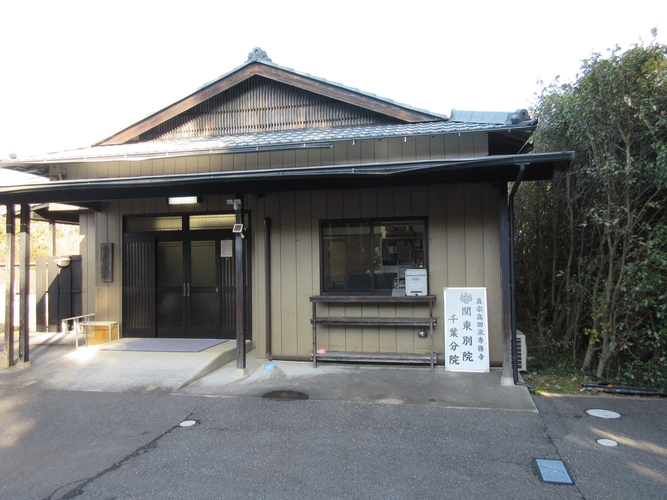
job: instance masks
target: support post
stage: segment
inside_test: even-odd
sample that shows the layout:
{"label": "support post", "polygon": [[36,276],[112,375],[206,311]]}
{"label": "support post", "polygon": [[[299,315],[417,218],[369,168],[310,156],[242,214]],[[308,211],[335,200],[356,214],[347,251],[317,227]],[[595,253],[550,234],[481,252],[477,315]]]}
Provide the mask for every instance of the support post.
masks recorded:
{"label": "support post", "polygon": [[57,248],[57,235],[55,222],[49,221],[49,256],[47,264],[47,279],[48,307],[46,324],[49,332],[54,332],[59,331],[60,320],[59,311],[59,277],[58,268],[56,264]]}
{"label": "support post", "polygon": [[509,246],[510,250],[509,259],[510,257],[510,295],[511,301],[510,314],[512,357],[513,379],[515,385],[519,385],[527,387],[532,394],[534,394],[534,387],[531,385],[519,380],[519,373],[517,359],[516,312],[516,288],[514,246],[515,225],[514,224],[515,219],[514,204],[515,196],[519,186],[523,180],[526,170],[526,163],[516,163],[519,167],[519,172],[516,179],[513,184],[511,192],[509,195],[508,210],[508,221],[510,242]]}
{"label": "support post", "polygon": [[47,332],[47,326],[47,261],[46,257],[41,256],[36,258],[35,287],[36,329],[37,332]]}
{"label": "support post", "polygon": [[[243,239],[242,232],[236,233],[235,244],[235,280],[236,302],[236,326],[237,358],[237,366],[235,374],[238,376],[244,376],[247,374],[246,363],[245,329],[244,312],[244,291],[243,252]],[[244,224],[244,218],[243,203],[241,202],[240,206],[234,205],[236,216],[236,224]],[[236,195],[235,199],[243,200],[242,195]]]}
{"label": "support post", "polygon": [[56,258],[52,256],[48,258],[47,277],[48,301],[48,332],[57,332],[60,328],[60,321],[63,317],[59,315],[60,311],[59,286],[60,277],[59,276],[59,269],[56,262]]}
{"label": "support post", "polygon": [[30,366],[29,345],[29,303],[30,281],[29,277],[30,273],[30,217],[31,209],[29,204],[21,204],[20,225],[19,275],[20,283],[19,322],[19,362],[21,366]]}
{"label": "support post", "polygon": [[14,310],[15,280],[15,206],[12,204],[6,206],[6,276],[5,299],[5,323],[4,327],[5,331],[5,348],[4,367],[8,368],[12,366],[14,362]]}
{"label": "support post", "polygon": [[57,250],[57,240],[56,223],[52,221],[49,221],[49,255],[54,257],[58,254],[56,252]]}

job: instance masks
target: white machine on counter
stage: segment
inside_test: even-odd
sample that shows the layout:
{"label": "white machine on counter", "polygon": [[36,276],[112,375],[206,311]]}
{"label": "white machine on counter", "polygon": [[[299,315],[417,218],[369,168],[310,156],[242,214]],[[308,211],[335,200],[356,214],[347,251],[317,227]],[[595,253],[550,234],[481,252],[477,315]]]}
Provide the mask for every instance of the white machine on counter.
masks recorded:
{"label": "white machine on counter", "polygon": [[427,269],[405,269],[405,296],[424,296],[428,294]]}

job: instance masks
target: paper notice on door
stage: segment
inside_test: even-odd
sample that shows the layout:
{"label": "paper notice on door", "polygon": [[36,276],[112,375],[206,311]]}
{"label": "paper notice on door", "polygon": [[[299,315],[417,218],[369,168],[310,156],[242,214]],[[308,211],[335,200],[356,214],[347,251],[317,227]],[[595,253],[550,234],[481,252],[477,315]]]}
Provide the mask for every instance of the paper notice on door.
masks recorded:
{"label": "paper notice on door", "polygon": [[226,257],[230,258],[233,257],[233,240],[221,240],[221,257],[225,258]]}

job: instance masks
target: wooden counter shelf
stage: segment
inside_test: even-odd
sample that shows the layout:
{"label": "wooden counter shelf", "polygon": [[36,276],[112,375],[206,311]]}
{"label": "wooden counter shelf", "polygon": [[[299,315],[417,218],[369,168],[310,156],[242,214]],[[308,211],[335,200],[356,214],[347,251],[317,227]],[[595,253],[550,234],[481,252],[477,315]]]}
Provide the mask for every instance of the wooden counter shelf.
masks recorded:
{"label": "wooden counter shelf", "polygon": [[[309,297],[312,304],[313,349],[312,358],[315,367],[318,360],[329,361],[381,362],[388,363],[429,363],[432,370],[437,360],[437,356],[434,352],[433,343],[433,331],[438,319],[433,317],[433,305],[436,299],[436,295],[416,296],[362,295],[321,295]],[[426,354],[402,353],[375,353],[331,351],[323,354],[317,354],[317,331],[318,325],[339,326],[396,326],[429,327],[430,352]],[[428,304],[428,317],[345,317],[317,316],[317,303],[340,304]]]}

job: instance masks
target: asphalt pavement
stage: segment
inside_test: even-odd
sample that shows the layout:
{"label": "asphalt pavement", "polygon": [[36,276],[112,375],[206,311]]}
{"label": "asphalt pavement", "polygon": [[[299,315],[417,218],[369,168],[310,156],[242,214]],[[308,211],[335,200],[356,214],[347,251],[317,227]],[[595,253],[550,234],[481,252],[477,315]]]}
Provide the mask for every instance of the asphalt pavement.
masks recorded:
{"label": "asphalt pavement", "polygon": [[[32,499],[313,498],[522,498],[539,499],[582,498],[590,499],[665,498],[667,489],[667,432],[665,399],[602,395],[531,397],[523,387],[505,388],[496,383],[488,392],[474,382],[456,383],[427,369],[326,366],[315,368],[278,362],[268,371],[264,361],[256,359],[248,377],[229,378],[229,364],[173,389],[131,386],[115,390],[80,385],[76,390],[48,380],[63,363],[72,363],[72,349],[62,340],[35,350],[32,367],[0,369],[0,471],[0,498]],[[562,460],[575,482],[571,485],[542,483],[534,459]],[[603,419],[585,413],[591,407],[618,412],[621,418]],[[413,392],[390,388],[398,380],[407,380]],[[274,395],[280,391],[308,396],[305,400]],[[615,440],[617,447],[601,446],[597,439]],[[458,395],[448,397],[443,383]],[[493,384],[493,373],[481,386]]]}

